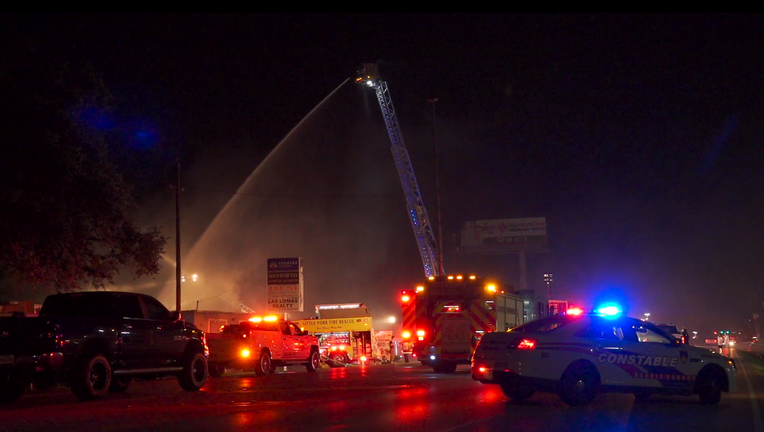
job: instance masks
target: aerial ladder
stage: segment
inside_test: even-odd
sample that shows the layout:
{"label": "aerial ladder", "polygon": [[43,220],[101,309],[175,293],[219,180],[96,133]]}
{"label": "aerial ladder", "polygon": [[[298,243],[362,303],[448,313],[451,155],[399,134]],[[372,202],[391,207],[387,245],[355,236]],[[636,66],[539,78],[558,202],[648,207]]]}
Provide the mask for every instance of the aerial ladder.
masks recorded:
{"label": "aerial ladder", "polygon": [[380,78],[377,63],[364,63],[358,71],[356,82],[364,84],[374,89],[380,106],[387,130],[392,144],[391,149],[407,203],[408,212],[424,267],[425,277],[438,276],[443,275],[444,270],[439,262],[439,252],[435,237],[415,176],[408,152],[405,146],[388,87],[386,82]]}

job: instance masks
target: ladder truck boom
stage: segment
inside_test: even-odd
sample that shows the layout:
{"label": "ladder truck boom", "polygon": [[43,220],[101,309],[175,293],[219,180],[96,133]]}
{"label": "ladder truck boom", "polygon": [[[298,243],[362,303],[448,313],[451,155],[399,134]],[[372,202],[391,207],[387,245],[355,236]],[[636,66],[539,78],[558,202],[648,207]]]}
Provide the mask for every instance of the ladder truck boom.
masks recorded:
{"label": "ladder truck boom", "polygon": [[386,82],[380,78],[378,71],[378,65],[374,63],[366,63],[361,66],[356,77],[356,82],[365,84],[374,89],[380,106],[387,130],[392,144],[391,149],[406,199],[408,212],[422,260],[426,277],[443,275],[443,270],[438,260],[438,248],[432,226],[428,217],[415,176],[408,152],[405,146],[393,105],[389,90]]}

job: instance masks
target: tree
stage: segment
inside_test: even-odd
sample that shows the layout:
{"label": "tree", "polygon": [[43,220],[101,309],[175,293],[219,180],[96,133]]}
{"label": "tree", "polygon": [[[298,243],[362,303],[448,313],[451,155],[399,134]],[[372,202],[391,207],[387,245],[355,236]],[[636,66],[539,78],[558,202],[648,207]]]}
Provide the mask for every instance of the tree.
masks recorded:
{"label": "tree", "polygon": [[0,271],[30,283],[61,291],[77,290],[88,286],[102,288],[123,270],[128,269],[137,277],[158,273],[166,239],[157,227],[141,229],[130,219],[130,212],[136,207],[130,187],[109,157],[109,145],[116,137],[98,128],[95,119],[108,117],[111,99],[108,89],[91,68],[52,63],[46,59],[35,58],[33,49],[14,49],[0,66],[0,116],[4,124],[0,138],[2,149],[0,160]]}

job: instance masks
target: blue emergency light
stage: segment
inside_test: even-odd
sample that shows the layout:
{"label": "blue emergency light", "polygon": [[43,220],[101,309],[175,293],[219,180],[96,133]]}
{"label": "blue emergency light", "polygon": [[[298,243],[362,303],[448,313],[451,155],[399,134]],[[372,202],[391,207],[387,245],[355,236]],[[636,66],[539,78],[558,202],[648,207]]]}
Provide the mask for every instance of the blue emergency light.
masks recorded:
{"label": "blue emergency light", "polygon": [[612,304],[607,304],[600,307],[594,311],[597,314],[602,316],[606,318],[613,318],[617,317],[622,314],[622,310],[619,306]]}

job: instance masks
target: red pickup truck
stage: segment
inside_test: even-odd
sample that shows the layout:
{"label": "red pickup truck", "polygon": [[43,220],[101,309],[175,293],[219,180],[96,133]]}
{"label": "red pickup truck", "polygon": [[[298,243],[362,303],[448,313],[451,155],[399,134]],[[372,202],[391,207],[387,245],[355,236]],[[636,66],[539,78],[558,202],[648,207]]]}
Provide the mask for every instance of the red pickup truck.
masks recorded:
{"label": "red pickup truck", "polygon": [[293,322],[273,316],[254,317],[237,325],[224,326],[221,333],[207,333],[207,341],[209,349],[209,369],[211,377],[220,377],[228,368],[232,369],[253,370],[259,376],[270,374],[279,366],[296,365],[304,365],[308,371],[313,372],[319,368],[320,362],[318,339],[302,330]]}

